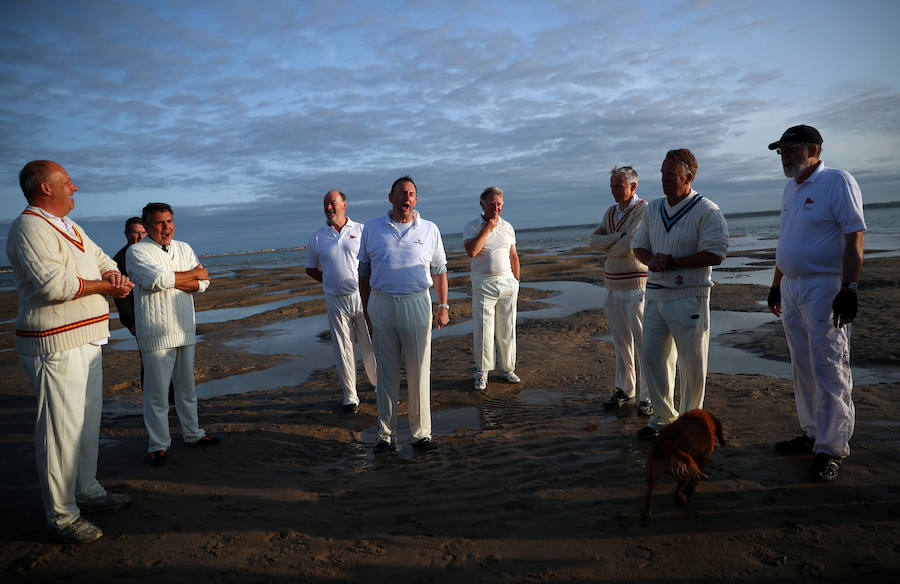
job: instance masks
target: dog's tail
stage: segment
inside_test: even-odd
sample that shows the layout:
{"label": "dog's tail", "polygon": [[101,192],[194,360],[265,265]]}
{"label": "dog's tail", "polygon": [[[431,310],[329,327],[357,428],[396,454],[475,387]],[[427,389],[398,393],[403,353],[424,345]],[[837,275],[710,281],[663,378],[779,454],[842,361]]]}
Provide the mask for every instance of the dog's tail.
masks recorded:
{"label": "dog's tail", "polygon": [[670,453],[669,462],[669,473],[678,480],[684,482],[688,482],[694,479],[706,479],[708,478],[700,469],[693,458],[688,454],[682,450],[674,450]]}
{"label": "dog's tail", "polygon": [[709,414],[712,419],[714,423],[715,429],[715,434],[718,441],[721,446],[725,446],[726,444],[723,433],[723,428],[720,420],[711,414]]}

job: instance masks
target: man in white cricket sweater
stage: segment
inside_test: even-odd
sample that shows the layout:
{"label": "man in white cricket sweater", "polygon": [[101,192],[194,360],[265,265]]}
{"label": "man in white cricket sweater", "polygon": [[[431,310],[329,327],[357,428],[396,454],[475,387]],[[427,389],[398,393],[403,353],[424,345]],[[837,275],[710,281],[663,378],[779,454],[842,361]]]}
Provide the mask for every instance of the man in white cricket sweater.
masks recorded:
{"label": "man in white cricket sweater", "polygon": [[142,220],[148,236],[128,248],[127,264],[134,283],[136,336],[144,368],[143,390],[144,422],[149,435],[148,460],[154,467],[166,463],[171,444],[168,421],[169,404],[168,389],[170,382],[174,385],[175,408],[182,427],[182,438],[186,444],[206,446],[217,444],[219,439],[208,435],[199,427],[194,379],[194,352],[196,340],[196,329],[193,294],[205,291],[209,285],[209,275],[188,243],[173,240],[174,222],[172,208],[167,203],[148,203],[142,211]]}
{"label": "man in white cricket sweater", "polygon": [[7,254],[13,269],[19,297],[14,346],[36,392],[35,457],[48,529],[54,537],[68,543],[86,543],[102,537],[102,530],[80,515],[82,511],[119,509],[133,502],[131,495],[108,493],[96,479],[102,400],[102,377],[101,346],[108,341],[109,304],[105,296],[123,298],[133,289],[130,280],[118,272],[115,264],[68,215],[74,207],[74,194],[78,189],[64,168],[53,161],[39,160],[28,162],[19,173],[19,182],[29,206],[11,224],[7,240]]}
{"label": "man in white cricket sweater", "polygon": [[605,253],[603,306],[612,336],[616,360],[615,391],[604,405],[605,409],[618,409],[634,402],[639,393],[640,401],[638,408],[639,415],[649,417],[654,413],[643,371],[642,342],[643,336],[643,320],[647,267],[635,257],[631,247],[633,237],[647,208],[647,202],[636,195],[639,174],[630,166],[612,168],[610,175],[610,187],[615,204],[608,208],[601,223],[589,239],[590,246]]}
{"label": "man in white cricket sweater", "polygon": [[[643,357],[648,388],[655,411],[648,424],[637,431],[638,439],[653,439],[661,428],[675,421],[681,413],[702,407],[705,393],[709,338],[709,302],[712,266],[720,264],[727,254],[728,234],[726,222],[718,206],[707,198],[700,195],[691,187],[697,171],[697,161],[688,149],[675,149],[667,153],[661,169],[664,197],[650,202],[632,244],[635,256],[649,268],[643,329]],[[674,404],[674,382],[677,362],[680,399],[678,411]]]}
{"label": "man in white cricket sweater", "polygon": [[307,242],[305,267],[308,275],[323,284],[324,293],[332,343],[343,391],[342,411],[351,415],[358,412],[360,402],[356,387],[356,363],[353,339],[358,343],[368,379],[373,385],[377,385],[377,367],[370,334],[359,291],[358,256],[364,225],[353,221],[346,215],[347,207],[346,194],[332,189],[325,196],[323,202],[326,224],[313,233]]}

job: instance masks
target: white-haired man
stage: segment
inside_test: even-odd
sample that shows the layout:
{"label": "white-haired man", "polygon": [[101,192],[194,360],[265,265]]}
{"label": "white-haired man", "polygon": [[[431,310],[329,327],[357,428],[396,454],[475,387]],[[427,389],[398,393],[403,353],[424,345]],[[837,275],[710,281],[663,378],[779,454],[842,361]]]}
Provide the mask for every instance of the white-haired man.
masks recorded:
{"label": "white-haired man", "polygon": [[603,306],[606,314],[613,342],[616,360],[615,391],[603,407],[609,409],[617,409],[634,402],[639,395],[638,414],[644,416],[651,416],[654,412],[643,370],[642,348],[644,301],[647,273],[647,266],[636,258],[631,248],[633,237],[647,208],[647,202],[637,196],[638,174],[631,166],[613,167],[610,174],[610,187],[615,203],[607,209],[602,222],[591,236],[589,242],[591,246],[605,253]]}
{"label": "white-haired man", "polygon": [[826,167],[820,159],[823,140],[818,130],[805,124],[788,128],[779,140],[768,145],[770,150],[777,150],[786,177],[790,178],[783,192],[780,232],[776,253],[776,267],[768,302],[771,312],[781,317],[793,364],[793,385],[798,418],[803,434],[795,439],[775,443],[776,452],[789,455],[816,453],[810,476],[815,482],[836,480],[843,459],[850,454],[849,441],[853,433],[855,422],[849,350],[850,329],[857,312],[857,287],[862,271],[865,225],[861,192],[855,179],[847,172]]}

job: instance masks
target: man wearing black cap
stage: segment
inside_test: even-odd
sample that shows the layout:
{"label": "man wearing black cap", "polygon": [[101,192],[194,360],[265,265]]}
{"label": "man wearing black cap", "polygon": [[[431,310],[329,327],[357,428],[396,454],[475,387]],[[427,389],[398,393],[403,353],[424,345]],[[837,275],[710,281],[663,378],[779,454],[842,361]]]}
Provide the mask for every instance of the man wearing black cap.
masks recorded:
{"label": "man wearing black cap", "polygon": [[780,139],[768,146],[780,155],[785,176],[792,179],[784,188],[781,218],[781,229],[776,252],[776,268],[768,299],[769,310],[782,319],[794,369],[793,382],[798,418],[804,435],[774,445],[777,452],[790,455],[816,453],[810,476],[815,482],[836,480],[843,459],[850,454],[849,441],[854,429],[855,411],[851,396],[852,378],[849,363],[850,324],[857,314],[857,285],[861,275],[865,226],[861,193],[856,181],[848,172],[828,168],[819,160],[823,141],[819,132],[811,126],[801,125],[788,128]]}

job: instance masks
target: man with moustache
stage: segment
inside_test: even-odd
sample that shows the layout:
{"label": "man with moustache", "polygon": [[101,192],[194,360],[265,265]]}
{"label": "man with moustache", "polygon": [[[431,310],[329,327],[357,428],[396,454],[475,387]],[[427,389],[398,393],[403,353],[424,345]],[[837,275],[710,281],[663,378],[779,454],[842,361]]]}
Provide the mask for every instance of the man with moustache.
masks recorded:
{"label": "man with moustache", "polygon": [[643,364],[642,349],[644,300],[647,277],[647,267],[632,253],[631,244],[636,230],[647,208],[647,202],[637,196],[638,174],[630,165],[611,169],[610,187],[615,204],[608,208],[600,225],[591,236],[589,242],[592,247],[605,252],[603,305],[613,341],[616,360],[615,392],[603,406],[607,409],[618,409],[635,401],[640,387],[639,415],[650,417],[654,412],[649,396]]}
{"label": "man with moustache", "polygon": [[862,271],[865,225],[861,192],[855,179],[847,172],[826,167],[820,159],[823,139],[817,128],[800,124],[786,130],[780,140],[768,145],[780,155],[785,176],[791,179],[784,188],[774,279],[768,298],[769,311],[781,317],[793,364],[793,386],[798,417],[803,434],[795,439],[775,443],[775,451],[789,455],[816,453],[810,474],[813,481],[832,481],[837,478],[842,462],[850,453],[849,442],[855,426],[855,410],[852,398],[852,377],[849,361],[849,337],[858,308],[857,287]]}
{"label": "man with moustache", "polygon": [[[720,264],[727,254],[728,234],[726,222],[718,206],[707,198],[698,194],[691,186],[697,171],[697,160],[688,148],[668,151],[661,168],[664,197],[650,202],[632,244],[635,256],[649,268],[643,328],[644,373],[655,412],[647,425],[637,431],[638,439],[651,439],[664,427],[675,421],[681,413],[702,407],[705,393],[709,338],[709,302],[712,266]],[[674,406],[674,382],[677,362],[681,404],[677,411]]]}
{"label": "man with moustache", "polygon": [[209,275],[188,243],[174,240],[174,221],[172,209],[167,203],[148,203],[142,211],[142,221],[148,236],[128,249],[126,256],[129,269],[135,284],[136,337],[144,369],[143,385],[144,421],[149,437],[148,460],[153,467],[165,464],[171,444],[168,421],[168,386],[173,383],[176,412],[181,423],[183,441],[190,446],[207,446],[219,443],[219,439],[208,435],[199,427],[194,379],[194,363],[196,328],[193,294],[205,291],[209,285]]}
{"label": "man with moustache", "polygon": [[363,228],[362,224],[354,222],[346,215],[347,205],[345,193],[332,189],[324,197],[324,211],[327,222],[308,239],[306,250],[306,274],[323,284],[331,338],[343,391],[342,409],[345,414],[357,413],[360,403],[356,388],[356,364],[353,342],[355,338],[359,344],[368,379],[375,386],[377,382],[377,368],[370,335],[359,292],[358,255]]}
{"label": "man with moustache", "polygon": [[7,241],[7,255],[13,268],[18,294],[15,347],[37,395],[37,416],[34,433],[36,462],[48,529],[55,538],[67,543],[87,543],[102,537],[102,530],[82,516],[81,512],[122,508],[132,502],[131,495],[110,493],[96,480],[102,400],[102,365],[101,346],[108,341],[109,304],[105,296],[124,298],[132,289],[131,281],[116,270],[116,265],[68,215],[74,207],[74,193],[79,190],[61,164],[45,160],[28,162],[19,173],[19,183],[29,206],[11,224]]}
{"label": "man with moustache", "polygon": [[503,192],[499,187],[491,186],[480,194],[480,204],[483,212],[480,217],[466,224],[463,231],[464,247],[471,259],[473,338],[475,366],[474,388],[480,391],[486,389],[488,374],[495,367],[495,340],[500,363],[499,377],[508,383],[520,383],[522,379],[514,372],[516,360],[516,313],[520,274],[520,264],[515,245],[515,233],[512,225],[500,216],[504,201]]}
{"label": "man with moustache", "polygon": [[397,444],[400,373],[402,354],[407,377],[409,419],[414,448],[423,451],[433,450],[436,446],[431,434],[430,389],[431,336],[432,316],[429,288],[434,285],[439,304],[433,326],[438,329],[449,322],[448,288],[446,270],[446,257],[440,232],[435,224],[421,218],[415,208],[417,201],[417,187],[410,176],[402,176],[393,183],[389,196],[391,208],[387,216],[368,221],[365,225],[359,253],[359,285],[363,306],[372,322],[374,351],[378,365],[377,381],[378,436],[374,449],[375,454],[396,450]]}

